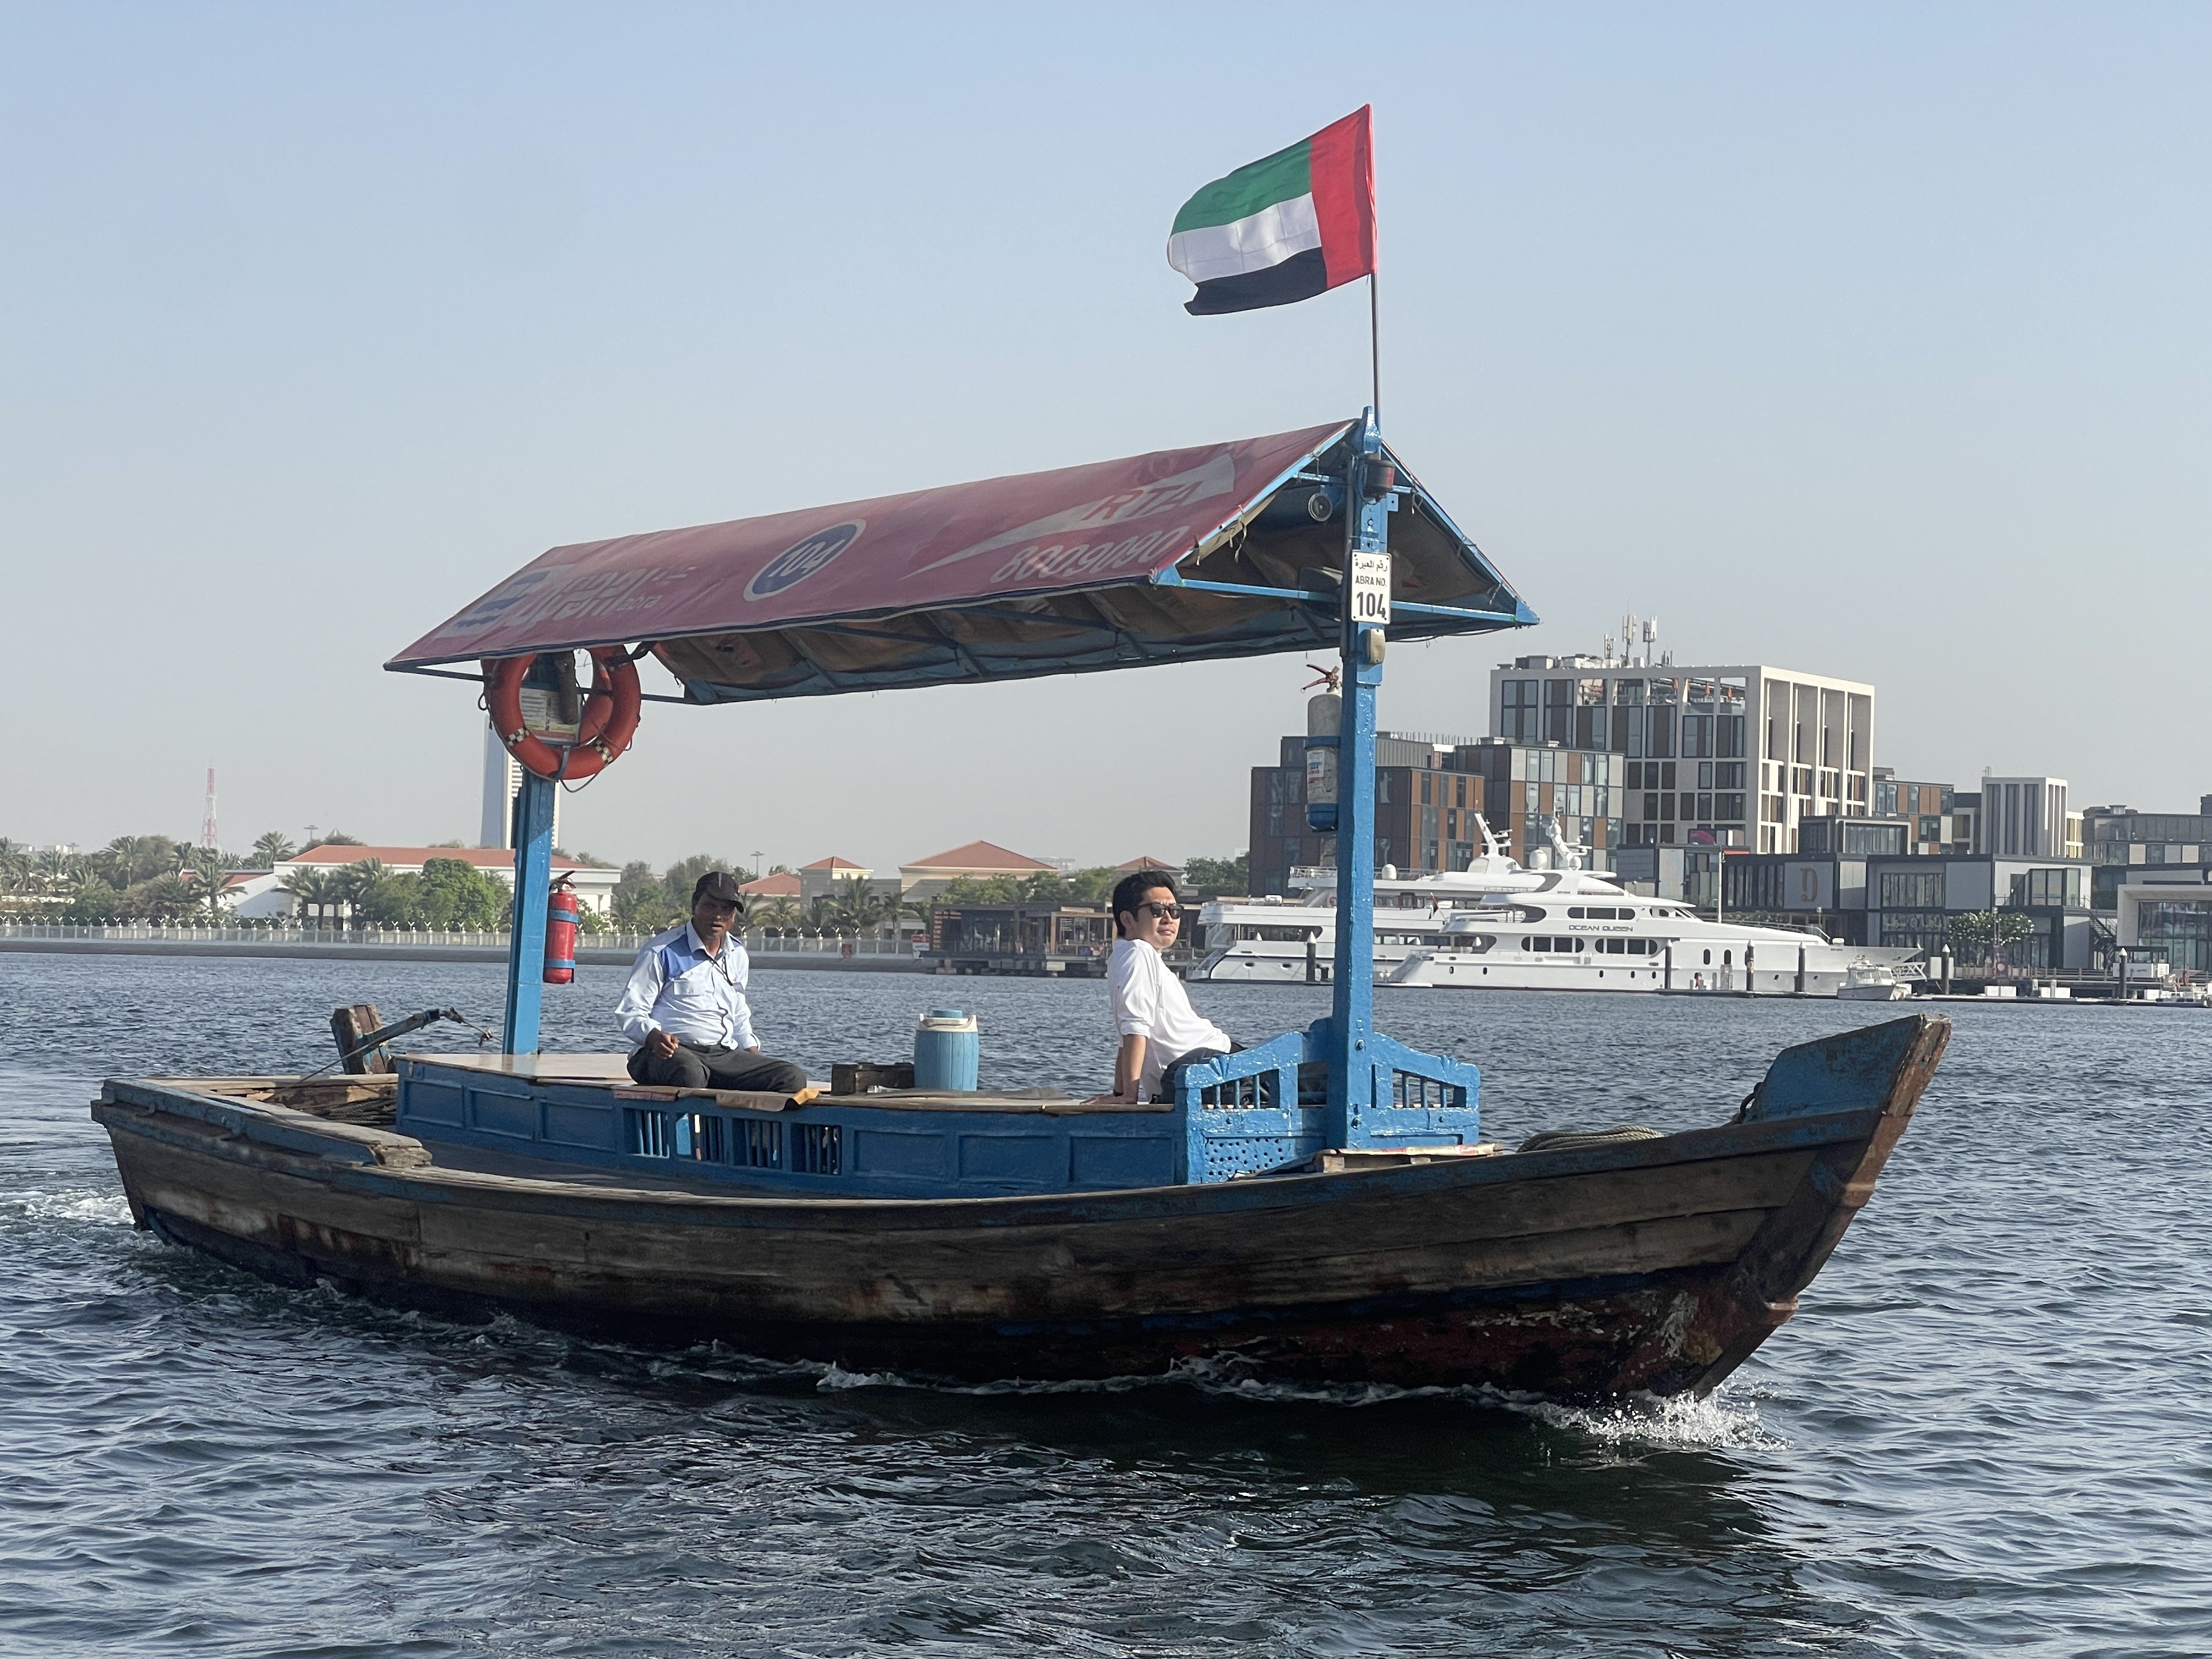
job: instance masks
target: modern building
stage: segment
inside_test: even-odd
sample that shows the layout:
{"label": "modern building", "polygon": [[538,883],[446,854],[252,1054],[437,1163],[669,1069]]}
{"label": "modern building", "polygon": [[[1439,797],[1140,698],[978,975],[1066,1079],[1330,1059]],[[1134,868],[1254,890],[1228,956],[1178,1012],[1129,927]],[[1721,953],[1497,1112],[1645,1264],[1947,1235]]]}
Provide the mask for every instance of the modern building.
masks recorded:
{"label": "modern building", "polygon": [[2132,866],[2114,895],[2117,944],[2135,958],[2165,962],[2171,969],[2201,978],[2212,974],[2212,868],[2177,864],[2160,866]]}
{"label": "modern building", "polygon": [[[1550,847],[1547,820],[1555,820],[1566,840],[1589,848],[1591,868],[1609,868],[1622,812],[1622,759],[1610,754],[1486,738],[1474,739],[1388,731],[1376,737],[1376,866],[1407,872],[1463,871],[1485,850],[1479,817],[1505,842],[1513,858],[1525,864],[1540,861]],[[1281,738],[1278,766],[1252,769],[1249,838],[1253,893],[1287,895],[1293,869],[1331,866],[1335,857],[1334,836],[1310,829],[1306,811],[1310,791],[1307,739],[1300,735]]]}
{"label": "modern building", "polygon": [[2070,845],[2067,781],[2051,777],[2001,777],[1984,775],[1979,796],[1975,851],[2003,859],[2081,859],[2078,832],[2072,834]]}
{"label": "modern building", "polygon": [[1893,769],[1878,766],[1873,769],[1873,817],[1904,820],[1909,825],[1906,851],[1928,855],[1948,852],[1974,852],[1974,813],[1958,810],[1952,785],[1896,779]]}
{"label": "modern building", "polygon": [[1839,942],[1936,952],[1954,946],[1952,921],[1962,913],[1997,909],[2027,914],[2033,925],[2028,937],[2004,947],[2004,963],[2014,972],[2084,971],[2097,964],[2100,929],[2088,906],[2087,864],[2079,860],[2005,858],[1985,854],[1922,854],[1906,850],[1907,825],[1897,821],[1838,819],[1805,825],[1820,847],[1791,854],[1730,854],[1725,860],[1723,898],[1729,913],[1763,913],[1815,927]]}
{"label": "modern building", "polygon": [[2202,797],[2196,814],[2142,812],[2121,804],[2091,807],[2082,812],[2084,851],[2094,870],[2093,906],[2100,910],[2116,910],[2119,889],[2125,884],[2163,883],[2172,872],[2185,880],[2212,880],[2212,794]]}
{"label": "modern building", "polygon": [[[514,848],[514,805],[522,787],[523,769],[488,723],[485,731],[479,842],[481,848]],[[556,789],[553,798],[552,841],[555,846],[560,845],[562,791]]]}
{"label": "modern building", "polygon": [[1797,826],[1805,818],[1872,810],[1875,690],[1867,684],[1765,665],[1690,667],[1589,655],[1523,657],[1499,665],[1490,676],[1491,732],[1504,742],[1610,754],[1625,761],[1623,846],[1714,843],[1769,853],[1797,851]]}

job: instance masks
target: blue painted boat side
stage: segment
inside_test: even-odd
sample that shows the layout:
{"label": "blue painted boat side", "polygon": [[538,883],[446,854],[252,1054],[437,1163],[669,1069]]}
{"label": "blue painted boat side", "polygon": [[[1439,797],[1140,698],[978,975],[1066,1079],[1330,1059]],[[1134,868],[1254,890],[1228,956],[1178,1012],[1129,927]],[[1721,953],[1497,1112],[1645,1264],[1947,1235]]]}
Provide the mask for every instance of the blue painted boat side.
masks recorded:
{"label": "blue painted boat side", "polygon": [[[819,1198],[973,1199],[1207,1186],[1293,1163],[1333,1144],[1323,1137],[1328,1112],[1316,1075],[1328,1042],[1326,1023],[1182,1072],[1176,1098],[1156,1111],[1027,1111],[893,1109],[819,1101],[778,1113],[728,1109],[705,1099],[628,1099],[609,1089],[400,1060],[396,1128],[421,1139],[743,1189]],[[1378,1034],[1365,1038],[1362,1064],[1372,1068],[1373,1093],[1348,1127],[1353,1149],[1468,1146],[1480,1140],[1476,1067],[1418,1052]],[[1881,1108],[1920,1023],[1912,1018],[1791,1048],[1778,1057],[1742,1115],[1746,1123],[1823,1120]],[[1545,1153],[1514,1161],[1524,1179],[1534,1161],[1573,1156]]]}
{"label": "blue painted boat side", "polygon": [[[1310,1039],[1297,1033],[1207,1067],[1188,1067],[1176,1098],[1156,1111],[1067,1112],[893,1109],[818,1102],[775,1113],[726,1109],[705,1099],[626,1099],[608,1087],[537,1080],[401,1060],[395,1128],[417,1139],[596,1168],[693,1179],[753,1190],[831,1197],[971,1198],[1208,1184],[1299,1160],[1324,1147],[1324,1105],[1298,1100],[1298,1073]],[[1465,1087],[1453,1094],[1413,1085],[1405,1108],[1370,1108],[1358,1145],[1395,1147],[1469,1144],[1479,1138],[1479,1115]]]}

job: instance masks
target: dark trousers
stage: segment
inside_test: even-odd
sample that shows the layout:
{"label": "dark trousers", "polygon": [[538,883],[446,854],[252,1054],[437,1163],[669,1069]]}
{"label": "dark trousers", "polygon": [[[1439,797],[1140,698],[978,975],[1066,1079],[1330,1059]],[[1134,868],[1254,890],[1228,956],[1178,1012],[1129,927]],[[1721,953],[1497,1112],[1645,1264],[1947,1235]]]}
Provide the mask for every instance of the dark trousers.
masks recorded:
{"label": "dark trousers", "polygon": [[640,1085],[763,1092],[791,1095],[807,1085],[806,1072],[796,1063],[725,1046],[701,1045],[680,1041],[675,1054],[665,1058],[654,1058],[642,1047],[633,1052],[627,1063],[630,1077]]}
{"label": "dark trousers", "polygon": [[[1224,1057],[1224,1050],[1202,1047],[1180,1055],[1163,1070],[1159,1094],[1156,1098],[1172,1101],[1175,1097],[1179,1073],[1186,1066],[1205,1063]],[[1244,1045],[1232,1041],[1231,1052],[1241,1051]]]}

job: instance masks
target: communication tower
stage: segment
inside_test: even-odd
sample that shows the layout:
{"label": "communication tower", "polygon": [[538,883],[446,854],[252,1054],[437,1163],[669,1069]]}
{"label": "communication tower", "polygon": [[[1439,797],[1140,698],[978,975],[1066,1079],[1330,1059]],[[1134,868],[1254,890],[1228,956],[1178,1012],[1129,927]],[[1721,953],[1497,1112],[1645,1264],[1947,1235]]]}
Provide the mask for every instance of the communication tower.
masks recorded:
{"label": "communication tower", "polygon": [[204,822],[201,835],[201,846],[207,850],[219,850],[220,843],[217,822],[216,786],[215,768],[211,763],[207,771]]}

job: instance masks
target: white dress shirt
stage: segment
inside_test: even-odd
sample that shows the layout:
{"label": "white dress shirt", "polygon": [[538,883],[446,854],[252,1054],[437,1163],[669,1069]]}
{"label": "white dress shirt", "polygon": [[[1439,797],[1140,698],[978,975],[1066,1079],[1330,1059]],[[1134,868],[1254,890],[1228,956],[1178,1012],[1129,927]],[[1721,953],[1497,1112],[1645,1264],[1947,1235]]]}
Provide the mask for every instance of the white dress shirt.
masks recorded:
{"label": "white dress shirt", "polygon": [[726,936],[720,954],[709,953],[689,921],[651,939],[639,953],[616,1013],[623,1036],[635,1045],[641,1045],[658,1030],[684,1042],[702,1046],[747,1049],[757,1046],[745,990],[749,979],[749,955],[734,933]]}
{"label": "white dress shirt", "polygon": [[1147,941],[1123,938],[1115,943],[1106,974],[1116,1036],[1143,1036],[1147,1041],[1139,1079],[1146,1099],[1158,1091],[1164,1068],[1186,1054],[1200,1048],[1229,1052],[1231,1040],[1220,1028],[1196,1015],[1181,980],[1167,968],[1158,951]]}

